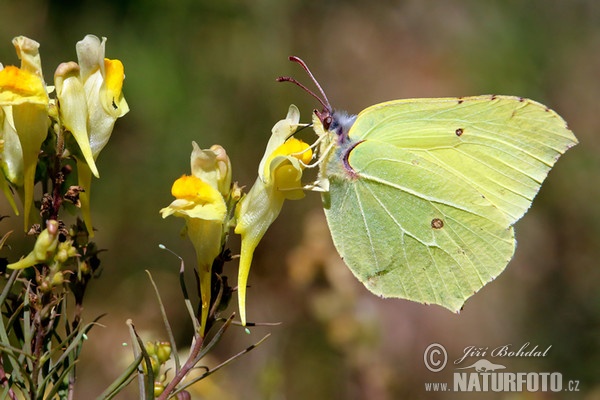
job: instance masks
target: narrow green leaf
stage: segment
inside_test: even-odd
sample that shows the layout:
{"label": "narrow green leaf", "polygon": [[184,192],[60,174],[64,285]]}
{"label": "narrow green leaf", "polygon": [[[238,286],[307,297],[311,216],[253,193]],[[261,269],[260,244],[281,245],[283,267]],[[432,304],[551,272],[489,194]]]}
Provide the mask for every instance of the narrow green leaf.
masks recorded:
{"label": "narrow green leaf", "polygon": [[134,354],[136,357],[141,354],[146,366],[147,375],[144,375],[142,371],[138,371],[138,378],[140,393],[140,400],[154,399],[154,374],[152,368],[150,357],[146,350],[143,342],[136,331],[132,321],[128,319],[127,323],[130,329],[130,336],[131,334],[134,350]]}
{"label": "narrow green leaf", "polygon": [[[30,295],[29,297],[30,289],[30,283],[28,282],[25,292],[23,301],[24,301],[23,325],[24,339],[23,348],[25,353],[32,354],[31,344],[33,337],[34,332],[32,328],[31,314],[30,307]],[[33,371],[33,364],[31,359],[27,359],[29,371]],[[20,359],[20,363],[24,361],[24,359]]]}
{"label": "narrow green leaf", "polygon": [[60,383],[64,380],[71,370],[75,369],[75,364],[72,364],[65,368],[59,376],[49,374],[45,377],[43,385],[40,385],[40,388],[45,388],[51,380],[52,384],[53,382],[52,389],[46,393],[42,392],[37,394],[40,399],[52,399],[55,394],[60,390],[62,386]]}
{"label": "narrow green leaf", "polygon": [[126,370],[106,389],[97,397],[97,400],[107,400],[111,399],[115,396],[134,379],[135,379],[136,375],[137,369],[143,359],[143,354],[139,353],[132,363],[130,363]]}
{"label": "narrow green leaf", "polygon": [[171,346],[172,350],[171,355],[173,357],[176,369],[176,373],[180,372],[181,366],[180,361],[176,345],[176,342],[167,316],[166,311],[156,284],[152,277],[151,273],[147,269],[146,271],[152,284],[159,304],[160,311]]}
{"label": "narrow green leaf", "polygon": [[[20,381],[24,381],[21,375],[21,365],[17,357],[12,352],[13,347],[7,347],[9,358],[12,368],[13,379]],[[0,295],[0,311],[13,286],[20,271],[16,270],[11,273],[1,294]],[[8,335],[7,327],[4,323],[4,318],[0,314],[0,342],[7,346],[9,346],[10,341]],[[12,322],[12,316],[9,321],[8,327]]]}

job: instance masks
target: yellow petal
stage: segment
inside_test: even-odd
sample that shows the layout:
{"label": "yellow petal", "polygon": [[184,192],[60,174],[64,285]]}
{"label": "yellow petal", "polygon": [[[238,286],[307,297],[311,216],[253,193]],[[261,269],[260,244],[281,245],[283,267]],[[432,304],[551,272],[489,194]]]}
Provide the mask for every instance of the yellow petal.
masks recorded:
{"label": "yellow petal", "polygon": [[75,62],[61,63],[55,73],[54,79],[56,88],[56,92],[59,102],[61,121],[64,126],[71,132],[77,143],[86,162],[95,176],[100,177],[94,160],[87,131],[88,115],[88,111],[84,88],[79,76],[80,68]]}
{"label": "yellow petal", "polygon": [[213,187],[199,178],[193,175],[183,175],[174,182],[171,189],[171,194],[178,199],[187,199],[199,202],[200,203],[208,203],[214,200],[215,196]]}
{"label": "yellow petal", "polygon": [[101,96],[100,91],[102,84],[102,76],[99,69],[84,82],[84,88],[86,95],[86,99],[88,106],[88,133],[90,141],[90,145],[95,161],[100,153],[108,142],[112,133],[116,118],[112,115],[106,112]]}
{"label": "yellow petal", "polygon": [[218,190],[202,180],[192,175],[190,176],[184,175],[174,182],[171,191],[176,200],[172,202],[169,206],[160,210],[163,219],[170,215],[175,215],[181,217],[191,218],[214,221],[223,221],[227,211],[225,201],[223,197]]}
{"label": "yellow petal", "polygon": [[286,199],[295,200],[303,198],[305,195],[301,182],[302,173],[302,169],[297,166],[294,166],[288,159],[287,161],[278,166],[273,173],[273,184],[276,190],[280,191],[284,195]]}
{"label": "yellow petal", "polygon": [[216,169],[218,170],[218,174],[217,185],[220,192],[224,197],[229,197],[231,191],[232,183],[232,172],[231,163],[229,158],[225,150],[222,146],[218,145],[214,145],[209,149],[216,154]]}
{"label": "yellow petal", "polygon": [[[76,49],[78,60],[81,70],[81,78],[83,82],[87,82],[91,75],[104,68],[104,59],[106,38],[100,39],[94,35],[87,34],[84,39],[76,43]],[[100,71],[100,75],[103,76],[103,71]]]}
{"label": "yellow petal", "polygon": [[29,226],[29,218],[33,203],[35,171],[41,146],[46,137],[50,121],[48,117],[48,107],[36,104],[21,104],[13,106],[13,116],[16,130],[19,137],[23,153],[24,177],[23,185],[24,187],[24,197],[23,201],[24,211],[24,227],[27,232]]}
{"label": "yellow petal", "polygon": [[40,80],[43,78],[41,60],[39,53],[39,43],[31,39],[24,36],[19,36],[14,38],[12,42],[14,46],[18,57],[21,61],[21,69],[37,75]]}
{"label": "yellow petal", "polygon": [[48,105],[49,99],[43,81],[35,74],[26,70],[21,69],[14,66],[8,66],[0,71],[0,105],[15,105],[27,103],[31,104]]}
{"label": "yellow petal", "polygon": [[301,170],[304,168],[304,165],[308,164],[312,158],[312,151],[309,145],[298,139],[294,138],[290,138],[274,150],[267,159],[265,167],[264,176],[267,180],[272,179],[272,174],[276,166],[273,162],[277,158],[283,156],[291,159],[292,157],[302,162],[293,164]]}
{"label": "yellow petal", "polygon": [[258,173],[262,180],[266,179],[265,175],[264,175],[272,153],[288,139],[296,130],[299,125],[300,114],[298,108],[292,104],[289,108],[286,118],[277,122],[272,129],[272,134],[267,144],[265,152],[259,166]]}
{"label": "yellow petal", "polygon": [[259,177],[247,195],[242,198],[238,204],[236,211],[237,224],[235,229],[235,233],[241,235],[242,240],[238,276],[238,300],[240,311],[240,318],[243,325],[246,325],[246,317],[245,302],[247,282],[254,251],[260,241],[266,232],[268,228],[278,216],[284,203],[285,197],[271,186],[266,184]]}
{"label": "yellow petal", "polygon": [[192,142],[193,148],[191,155],[191,170],[193,175],[201,179],[217,189],[224,197],[228,197],[231,189],[231,164],[224,148],[218,145],[214,145],[209,149],[200,149],[196,142]]}
{"label": "yellow petal", "polygon": [[128,105],[123,95],[122,90],[123,82],[125,78],[123,63],[117,59],[105,59],[104,62],[105,67],[104,84],[102,88],[101,88],[103,99],[102,103],[106,112],[116,118],[121,117],[129,111]]}
{"label": "yellow petal", "polygon": [[9,182],[18,187],[23,186],[23,176],[24,172],[23,161],[23,154],[21,144],[14,125],[14,121],[12,115],[12,106],[0,106],[0,139],[2,142],[0,161],[4,174]]}

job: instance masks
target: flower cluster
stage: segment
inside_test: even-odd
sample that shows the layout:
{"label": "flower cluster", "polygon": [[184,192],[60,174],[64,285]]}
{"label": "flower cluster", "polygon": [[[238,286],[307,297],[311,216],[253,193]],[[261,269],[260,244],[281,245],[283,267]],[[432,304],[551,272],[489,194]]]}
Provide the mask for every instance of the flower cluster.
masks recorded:
{"label": "flower cluster", "polygon": [[255,183],[248,193],[242,196],[239,188],[231,180],[231,166],[224,149],[219,146],[214,146],[207,150],[200,150],[195,142],[192,154],[192,176],[183,176],[175,181],[171,190],[175,200],[167,207],[161,210],[162,216],[175,215],[185,218],[188,235],[194,246],[197,254],[197,268],[200,279],[200,288],[202,301],[201,332],[203,335],[211,303],[211,265],[223,250],[229,227],[235,225],[235,233],[241,235],[242,240],[238,278],[238,299],[242,324],[246,325],[245,300],[247,279],[254,251],[268,228],[279,214],[286,199],[301,199],[304,195],[301,180],[304,168],[312,160],[312,152],[309,145],[292,136],[300,124],[300,115],[298,109],[292,105],[289,109],[287,116],[273,127],[271,137],[259,166],[258,177]]}
{"label": "flower cluster", "polygon": [[[55,134],[62,147],[60,157],[73,156],[77,161],[79,185],[82,189],[80,197],[82,212],[89,234],[93,235],[89,207],[89,192],[92,175],[99,176],[95,161],[110,138],[116,119],[127,113],[129,109],[122,92],[124,70],[122,62],[104,58],[106,38],[100,39],[92,35],[88,35],[76,45],[78,63],[68,62],[60,64],[54,74],[54,87],[46,85],[43,76],[38,42],[22,36],[12,40],[22,66],[0,66],[0,169],[0,186],[17,214],[11,187],[17,190],[23,202],[25,229],[28,229],[31,220],[35,179],[35,172],[42,143],[46,140],[49,130]],[[55,98],[48,96],[55,90]]]}
{"label": "flower cluster", "polygon": [[[160,341],[148,341],[145,345],[145,349],[148,354],[153,374],[155,378],[154,385],[154,396],[157,397],[163,393],[165,388],[164,382],[167,378],[166,373],[161,373],[161,368],[165,367],[165,365],[170,359],[172,351],[172,346],[170,342]],[[147,376],[147,366],[143,362],[142,367]]]}

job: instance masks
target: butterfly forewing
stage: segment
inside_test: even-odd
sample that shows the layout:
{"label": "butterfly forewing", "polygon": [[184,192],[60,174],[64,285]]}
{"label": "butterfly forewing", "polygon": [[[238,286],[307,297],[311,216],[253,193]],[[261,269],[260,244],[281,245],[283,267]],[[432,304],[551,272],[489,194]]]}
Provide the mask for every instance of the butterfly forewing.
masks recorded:
{"label": "butterfly forewing", "polygon": [[431,99],[414,99],[394,101],[372,106],[360,113],[349,134],[352,140],[376,140],[416,153],[441,166],[456,179],[463,180],[475,188],[507,215],[513,224],[526,212],[548,173],[560,155],[577,143],[575,136],[567,127],[565,121],[553,111],[532,100],[506,96],[477,96],[479,97]]}

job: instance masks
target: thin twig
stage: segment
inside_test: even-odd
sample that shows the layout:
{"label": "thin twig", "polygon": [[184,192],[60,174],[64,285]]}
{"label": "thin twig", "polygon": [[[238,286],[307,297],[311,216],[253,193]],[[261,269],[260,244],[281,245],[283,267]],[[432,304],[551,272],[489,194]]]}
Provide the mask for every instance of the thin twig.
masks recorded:
{"label": "thin twig", "polygon": [[212,374],[235,360],[245,354],[252,350],[264,342],[270,335],[269,333],[256,343],[239,352],[215,367],[209,370],[207,367],[201,367],[206,369],[205,373],[189,382],[185,385],[179,388],[174,394],[178,393],[180,391],[184,390],[188,387]]}
{"label": "thin twig", "polygon": [[192,348],[186,361],[179,372],[165,388],[163,392],[156,400],[165,400],[169,398],[175,390],[177,386],[195,366],[200,359],[216,344],[235,316],[233,313],[230,318],[226,321],[204,349],[203,346],[205,337],[201,336],[195,332]]}

